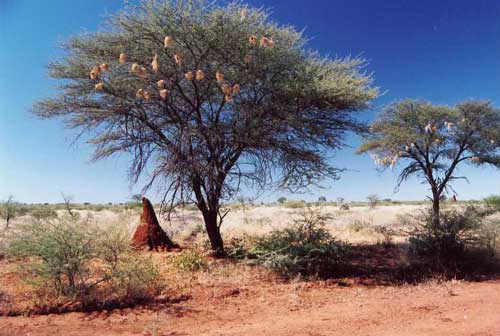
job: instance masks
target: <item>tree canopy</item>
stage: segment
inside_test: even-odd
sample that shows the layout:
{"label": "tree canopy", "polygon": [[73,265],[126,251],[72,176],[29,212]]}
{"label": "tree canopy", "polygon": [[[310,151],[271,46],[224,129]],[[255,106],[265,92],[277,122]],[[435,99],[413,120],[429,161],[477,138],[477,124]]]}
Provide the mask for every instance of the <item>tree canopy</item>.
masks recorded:
{"label": "tree canopy", "polygon": [[[134,183],[147,170],[150,181],[146,188],[158,180],[165,181],[165,200],[186,202],[194,201],[202,212],[214,248],[221,249],[222,239],[214,244],[224,214],[220,211],[220,199],[233,197],[242,182],[261,187],[273,182],[280,187],[294,189],[306,187],[324,177],[338,177],[338,170],[328,160],[328,150],[342,148],[346,132],[362,132],[366,127],[355,118],[355,112],[366,109],[379,92],[372,85],[371,75],[364,72],[365,61],[358,58],[325,58],[306,48],[306,38],[292,27],[278,25],[270,20],[266,11],[252,8],[237,2],[221,7],[209,1],[174,1],[146,1],[109,18],[107,30],[75,37],[63,44],[68,56],[49,65],[50,75],[60,81],[58,95],[39,102],[35,107],[35,114],[45,118],[62,117],[69,127],[79,129],[95,147],[94,159],[98,160],[123,152],[131,153],[130,177]],[[208,228],[216,225],[216,235]]]}

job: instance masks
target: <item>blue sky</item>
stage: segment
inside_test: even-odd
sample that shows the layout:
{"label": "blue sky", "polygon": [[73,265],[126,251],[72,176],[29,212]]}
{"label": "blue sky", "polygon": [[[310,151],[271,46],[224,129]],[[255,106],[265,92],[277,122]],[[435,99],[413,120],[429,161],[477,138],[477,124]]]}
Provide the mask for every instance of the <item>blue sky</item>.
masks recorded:
{"label": "blue sky", "polygon": [[[454,104],[462,100],[473,98],[491,100],[496,106],[500,106],[500,2],[493,0],[386,0],[382,1],[364,0],[251,0],[250,5],[270,8],[276,21],[303,29],[311,40],[310,46],[325,55],[336,56],[361,55],[370,61],[368,70],[374,72],[375,82],[385,94],[374,102],[373,109],[362,114],[364,119],[371,120],[384,104],[407,97],[419,98],[442,104]],[[30,116],[30,108],[35,101],[53,93],[55,83],[48,78],[45,65],[62,54],[58,43],[82,31],[94,31],[102,25],[103,17],[123,7],[123,0],[0,0],[0,199],[12,194],[21,202],[60,202],[60,192],[73,195],[78,202],[121,202],[140,189],[140,185],[130,186],[127,177],[127,156],[94,163],[88,163],[91,150],[84,142],[73,143],[74,133],[65,129],[60,120],[42,121]],[[428,188],[415,179],[404,185],[397,194],[393,193],[397,172],[378,173],[369,156],[355,156],[353,152],[360,140],[352,136],[349,140],[353,147],[335,153],[335,166],[352,169],[338,181],[324,181],[323,189],[300,195],[268,192],[259,198],[263,201],[275,200],[279,194],[300,199],[315,200],[321,194],[331,200],[341,196],[348,200],[363,200],[368,194],[376,193],[383,197],[405,200],[424,199]],[[500,172],[489,168],[462,168],[461,173],[469,177],[470,184],[458,181],[454,185],[460,199],[479,198],[500,191]],[[149,196],[156,198],[156,191],[152,190]]]}

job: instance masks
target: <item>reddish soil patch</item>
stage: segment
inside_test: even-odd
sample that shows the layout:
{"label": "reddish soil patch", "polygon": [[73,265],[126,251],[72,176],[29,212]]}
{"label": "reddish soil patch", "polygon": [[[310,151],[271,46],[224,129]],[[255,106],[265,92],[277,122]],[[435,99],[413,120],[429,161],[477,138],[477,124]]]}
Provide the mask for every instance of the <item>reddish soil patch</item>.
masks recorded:
{"label": "reddish soil patch", "polygon": [[[0,317],[0,335],[64,335],[68,336],[85,335],[151,335],[147,330],[157,330],[156,335],[294,335],[392,335],[396,336],[435,335],[500,335],[500,279],[481,282],[449,281],[439,283],[434,281],[411,285],[363,285],[364,279],[349,278],[325,281],[303,282],[284,282],[257,268],[215,261],[211,271],[204,272],[185,280],[190,275],[184,274],[185,284],[174,290],[190,295],[191,299],[177,303],[87,313],[72,313],[25,317]],[[171,281],[180,281],[181,275]]]}
{"label": "reddish soil patch", "polygon": [[[312,336],[329,335],[417,336],[422,335],[500,336],[500,280],[470,281],[412,281],[412,285],[404,285],[402,279],[418,280],[413,273],[398,273],[400,254],[397,249],[385,250],[372,247],[362,247],[353,254],[351,262],[354,268],[345,270],[345,277],[332,280],[307,282],[282,280],[260,268],[247,266],[230,261],[212,260],[208,271],[185,273],[166,270],[165,275],[170,284],[172,297],[185,295],[191,299],[176,302],[167,299],[163,304],[88,313],[72,313],[35,316],[0,317],[0,335],[10,336],[15,335],[63,335],[67,336],[86,335],[161,335],[165,336],[196,335],[216,336],[225,335],[280,335],[289,336],[308,335]],[[0,288],[15,288],[19,282],[11,271],[13,266],[4,261],[0,261]],[[168,254],[152,253],[153,257],[168,268]],[[19,296],[10,301],[26,302]],[[0,296],[0,310],[3,301]],[[6,290],[11,295],[16,292]]]}
{"label": "reddish soil patch", "polygon": [[146,330],[156,328],[158,335],[362,335],[500,335],[500,281],[479,283],[434,284],[400,287],[344,287],[330,286],[326,283],[273,284],[267,283],[236,288],[207,288],[205,292],[199,292],[192,300],[156,311],[141,309],[126,309],[112,312],[78,313],[30,317],[0,317],[0,335],[147,335]]}

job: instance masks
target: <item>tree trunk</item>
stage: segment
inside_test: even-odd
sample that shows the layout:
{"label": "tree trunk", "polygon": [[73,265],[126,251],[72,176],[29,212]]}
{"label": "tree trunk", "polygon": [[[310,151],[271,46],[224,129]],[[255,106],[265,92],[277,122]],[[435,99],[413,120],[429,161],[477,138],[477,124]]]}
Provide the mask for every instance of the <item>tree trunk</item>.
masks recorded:
{"label": "tree trunk", "polygon": [[433,214],[432,212],[433,218],[433,226],[434,230],[437,230],[440,226],[440,196],[438,193],[434,193],[433,196]]}
{"label": "tree trunk", "polygon": [[225,256],[223,239],[221,235],[217,220],[217,210],[208,209],[202,212],[207,232],[211,245],[211,247],[214,252],[216,257],[223,257]]}

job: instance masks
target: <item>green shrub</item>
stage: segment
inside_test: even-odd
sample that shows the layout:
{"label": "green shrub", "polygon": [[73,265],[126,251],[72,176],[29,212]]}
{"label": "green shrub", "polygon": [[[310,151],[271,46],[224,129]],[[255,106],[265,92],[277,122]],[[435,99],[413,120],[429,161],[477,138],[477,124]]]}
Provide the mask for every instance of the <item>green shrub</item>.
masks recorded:
{"label": "green shrub", "polygon": [[283,203],[287,202],[287,198],[285,197],[281,197],[277,199],[277,202],[280,204],[285,204]]}
{"label": "green shrub", "polygon": [[247,235],[245,235],[238,237],[232,237],[229,241],[225,246],[226,253],[229,258],[239,259],[243,259],[247,257],[250,249],[253,245],[253,241],[251,237]]}
{"label": "green shrub", "polygon": [[445,262],[462,257],[467,246],[477,246],[480,241],[478,233],[482,223],[483,212],[477,208],[470,205],[462,209],[453,208],[441,210],[441,222],[438,228],[433,223],[433,218],[432,209],[430,209],[414,219],[414,228],[410,233],[409,241],[410,245],[410,251],[417,255],[430,256],[435,257],[437,261]]}
{"label": "green shrub", "polygon": [[341,262],[347,248],[345,244],[338,241],[324,227],[329,217],[321,214],[319,210],[310,209],[301,212],[301,218],[296,220],[287,228],[280,230],[276,230],[265,236],[257,238],[254,246],[250,249],[249,256],[256,259],[258,263],[275,270],[283,274],[289,275],[298,273],[306,275],[316,274],[323,277],[333,274],[335,270],[335,266]]}
{"label": "green shrub", "polygon": [[484,199],[485,202],[487,206],[488,206],[494,210],[496,211],[500,211],[500,195],[492,195]]}
{"label": "green shrub", "polygon": [[31,216],[36,219],[38,220],[56,218],[57,216],[57,212],[53,209],[49,207],[38,207],[40,208],[36,208],[31,211]]}
{"label": "green shrub", "polygon": [[165,289],[165,284],[162,278],[158,267],[149,259],[143,257],[139,258],[133,254],[126,254],[120,257],[120,262],[116,263],[116,267],[113,271],[110,281],[110,287],[113,293],[120,298],[121,301],[129,302],[134,301],[142,301],[150,299],[159,294]]}
{"label": "green shrub", "polygon": [[183,271],[190,272],[196,271],[207,268],[207,263],[205,258],[202,252],[196,248],[192,248],[194,249],[185,250],[171,257],[171,260],[175,267]]}
{"label": "green shrub", "polygon": [[8,256],[15,258],[20,262],[21,272],[26,273],[25,279],[35,287],[36,292],[42,294],[47,302],[55,298],[78,300],[84,305],[91,305],[111,299],[128,302],[152,297],[156,295],[161,281],[157,268],[150,260],[141,256],[129,248],[128,234],[124,231],[113,227],[102,229],[87,221],[79,221],[68,216],[51,220],[35,220],[25,225],[21,225],[9,238]]}
{"label": "green shrub", "polygon": [[497,257],[500,255],[500,220],[497,218],[490,218],[483,221],[480,228],[480,235],[481,241],[483,245],[490,254],[491,255]]}

